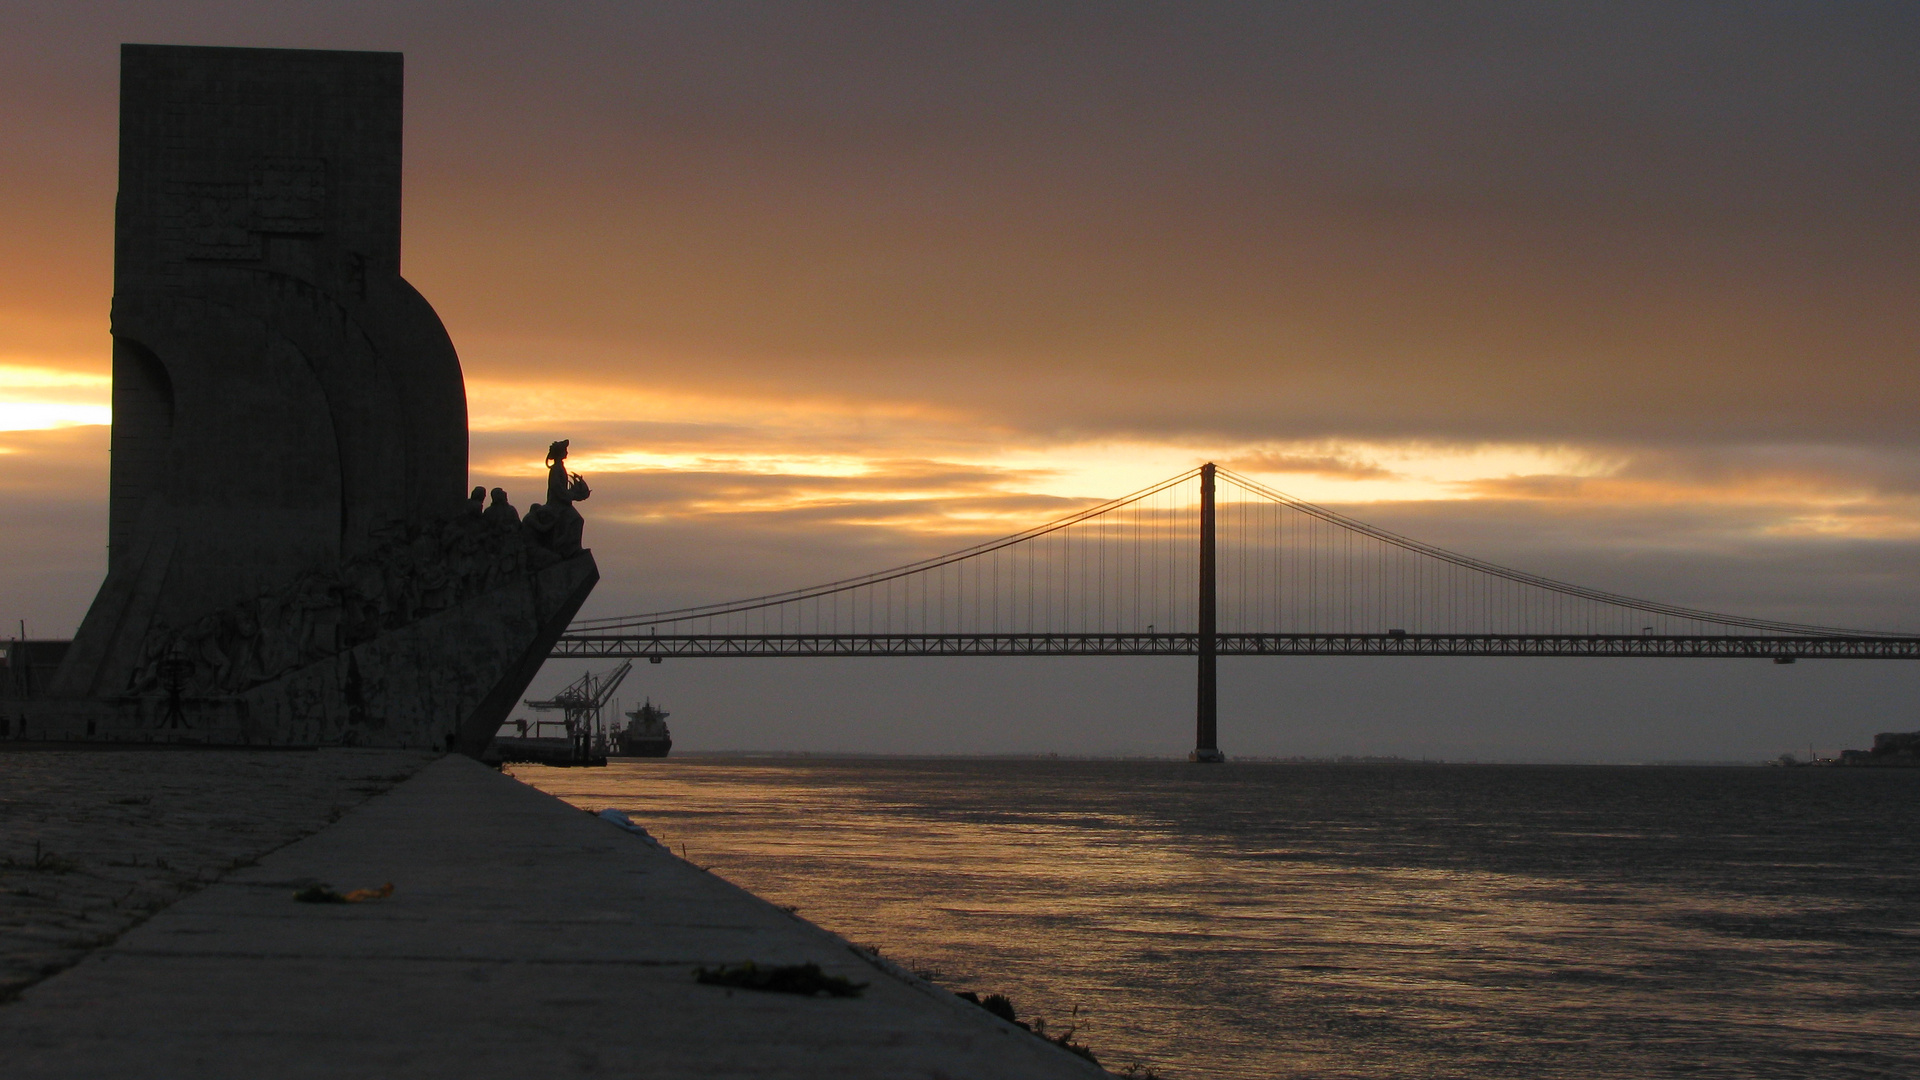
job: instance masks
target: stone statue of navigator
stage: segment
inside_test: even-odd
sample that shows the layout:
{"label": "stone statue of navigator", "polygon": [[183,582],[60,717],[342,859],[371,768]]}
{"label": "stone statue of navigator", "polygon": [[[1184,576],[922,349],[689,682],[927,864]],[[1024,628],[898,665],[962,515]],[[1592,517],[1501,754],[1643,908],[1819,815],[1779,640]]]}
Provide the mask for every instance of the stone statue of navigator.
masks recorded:
{"label": "stone statue of navigator", "polygon": [[578,473],[570,473],[566,467],[570,439],[552,442],[547,453],[548,483],[545,503],[531,506],[524,520],[526,526],[544,546],[560,555],[568,556],[581,551],[584,521],[572,504],[587,499],[591,493],[586,481]]}

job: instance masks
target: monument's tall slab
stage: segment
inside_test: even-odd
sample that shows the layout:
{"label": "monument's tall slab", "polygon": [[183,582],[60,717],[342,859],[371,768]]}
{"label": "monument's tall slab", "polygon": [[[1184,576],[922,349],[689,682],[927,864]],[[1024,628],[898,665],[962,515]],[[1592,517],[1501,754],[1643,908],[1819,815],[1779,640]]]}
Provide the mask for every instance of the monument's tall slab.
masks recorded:
{"label": "monument's tall slab", "polygon": [[[54,697],[99,701],[170,695],[173,728],[240,724],[248,738],[417,743],[425,733],[374,739],[326,720],[330,710],[372,723],[365,667],[398,672],[390,646],[410,634],[409,663],[438,664],[497,698],[496,659],[439,655],[424,622],[465,616],[519,626],[505,636],[477,624],[457,634],[495,639],[521,670],[529,661],[514,641],[561,610],[479,614],[489,595],[543,578],[574,580],[572,608],[591,586],[591,557],[558,552],[510,529],[483,528],[467,499],[467,426],[463,378],[453,345],[433,309],[401,276],[402,56],[384,53],[124,45],[112,335],[114,384],[108,575],[54,683]],[[297,683],[315,704],[297,719],[262,689],[303,669]],[[260,709],[284,719],[283,730],[261,728]],[[467,716],[453,725],[478,730],[481,718]]]}

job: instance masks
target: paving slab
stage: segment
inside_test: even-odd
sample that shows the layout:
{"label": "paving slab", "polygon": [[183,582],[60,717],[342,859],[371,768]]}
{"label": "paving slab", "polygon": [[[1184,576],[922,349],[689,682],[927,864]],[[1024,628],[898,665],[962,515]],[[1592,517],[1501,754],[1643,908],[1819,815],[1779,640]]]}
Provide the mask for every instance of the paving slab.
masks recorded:
{"label": "paving slab", "polygon": [[[584,1075],[664,1077],[1101,1077],[1109,1074],[619,828],[462,757],[448,755],[328,828],[231,873],[0,1008],[0,1040],[8,1078],[77,1077],[536,1077]],[[869,985],[858,998],[806,997],[698,984],[693,969],[751,961],[767,966],[815,962],[826,972]],[[353,904],[296,903],[294,892],[318,882],[340,891],[394,884],[387,899]]]}

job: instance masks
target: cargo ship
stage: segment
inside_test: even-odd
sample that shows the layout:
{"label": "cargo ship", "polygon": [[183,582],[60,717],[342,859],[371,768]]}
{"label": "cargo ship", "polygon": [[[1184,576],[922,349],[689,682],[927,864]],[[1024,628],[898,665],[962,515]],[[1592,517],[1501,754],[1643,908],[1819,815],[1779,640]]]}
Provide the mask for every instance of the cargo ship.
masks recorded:
{"label": "cargo ship", "polygon": [[611,732],[611,748],[616,754],[635,757],[666,757],[672,746],[671,734],[664,721],[671,714],[652,705],[649,697],[642,706],[625,714],[629,722],[622,728],[618,728]]}

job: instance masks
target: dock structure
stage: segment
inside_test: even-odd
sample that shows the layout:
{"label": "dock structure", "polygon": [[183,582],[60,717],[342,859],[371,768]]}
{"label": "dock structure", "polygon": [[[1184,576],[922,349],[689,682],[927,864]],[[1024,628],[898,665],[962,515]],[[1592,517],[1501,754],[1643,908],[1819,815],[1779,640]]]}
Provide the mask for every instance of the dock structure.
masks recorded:
{"label": "dock structure", "polygon": [[[467,1080],[585,1075],[665,1077],[1089,1078],[1106,1072],[682,860],[611,821],[589,815],[461,756],[448,755],[319,832],[237,870],[0,1008],[0,1040],[12,1080],[76,1077],[456,1077]],[[825,974],[868,985],[858,997],[805,996],[701,984],[694,971],[749,962],[767,967],[816,963]],[[390,896],[362,903],[299,903],[295,893],[323,884],[341,892],[394,884]]]}

